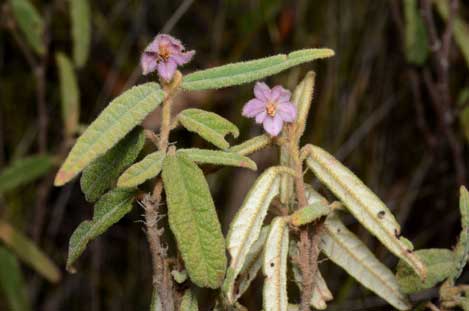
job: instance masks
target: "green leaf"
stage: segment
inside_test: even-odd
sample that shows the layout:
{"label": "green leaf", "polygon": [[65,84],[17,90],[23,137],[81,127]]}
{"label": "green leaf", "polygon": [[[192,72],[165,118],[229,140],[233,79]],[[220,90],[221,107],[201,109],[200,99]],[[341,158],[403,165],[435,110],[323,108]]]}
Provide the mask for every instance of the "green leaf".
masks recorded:
{"label": "green leaf", "polygon": [[114,189],[102,196],[100,200],[96,203],[92,220],[82,222],[73,233],[69,242],[69,249],[67,261],[67,271],[74,272],[73,264],[85,250],[88,243],[109,229],[112,225],[116,223],[128,213],[132,208],[132,204],[134,200],[135,191],[132,189]]}
{"label": "green leaf", "polygon": [[467,263],[469,252],[469,193],[465,187],[461,185],[460,192],[460,200],[459,205],[461,216],[461,225],[462,229],[459,238],[458,242],[454,251],[456,258],[458,262],[457,267],[457,271],[454,277],[456,279],[460,276],[463,270]]}
{"label": "green leaf", "polygon": [[169,223],[171,230],[174,234],[180,251],[190,278],[196,285],[203,287],[218,288],[223,280],[226,266],[225,243],[209,188],[202,171],[196,164],[182,154],[166,155],[163,165],[162,177],[167,198]]}
{"label": "green leaf", "polygon": [[333,51],[329,49],[304,49],[287,54],[283,54],[245,62],[234,63],[192,73],[184,77],[182,84],[182,88],[189,90],[198,90],[215,89],[247,83],[265,78],[297,65],[318,59],[330,57],[334,55]]}
{"label": "green leaf", "polygon": [[0,238],[9,249],[15,253],[17,257],[49,281],[55,283],[59,281],[61,277],[61,273],[54,263],[26,236],[7,223],[2,221],[0,224]]}
{"label": "green leaf", "polygon": [[9,305],[9,310],[20,311],[32,310],[28,300],[27,289],[20,266],[16,257],[5,248],[0,246],[0,286]]}
{"label": "green leaf", "polygon": [[228,149],[228,151],[237,153],[244,156],[251,154],[267,146],[272,143],[272,138],[269,136],[264,134],[264,135],[257,136],[246,141],[238,145],[232,146],[232,147]]}
{"label": "green leaf", "polygon": [[129,167],[118,179],[117,186],[125,188],[136,187],[144,182],[149,179],[156,177],[160,172],[162,168],[165,153],[161,151],[157,151],[146,156],[145,158]]}
{"label": "green leaf", "polygon": [[113,100],[91,125],[88,126],[83,135],[78,138],[77,142],[70,152],[67,158],[58,172],[54,182],[55,186],[60,186],[68,182],[93,161],[110,149],[145,118],[147,114],[154,110],[162,101],[164,97],[164,93],[157,83],[149,82],[132,88]]}
{"label": "green leaf", "polygon": [[58,52],[60,53],[56,53],[56,61],[59,75],[61,95],[62,113],[63,122],[64,122],[66,136],[70,138],[78,131],[80,108],[80,96],[79,89],[73,66],[71,62],[65,54]]}
{"label": "green leaf", "polygon": [[392,272],[374,256],[364,243],[357,238],[353,233],[348,230],[336,215],[332,214],[325,220],[324,229],[321,239],[320,247],[329,259],[341,267],[361,284],[388,302],[399,310],[410,310],[410,304],[400,291],[397,281]]}
{"label": "green leaf", "polygon": [[404,0],[405,26],[405,52],[406,60],[410,63],[421,65],[426,62],[429,52],[428,39],[424,23],[419,11],[417,0]]}
{"label": "green leaf", "polygon": [[86,62],[88,58],[90,48],[91,36],[91,12],[90,5],[88,0],[70,0],[70,6],[69,6],[72,28],[73,50],[73,56],[75,64],[78,68],[82,67]]}
{"label": "green leaf", "polygon": [[26,38],[28,43],[34,50],[37,54],[43,55],[46,49],[43,37],[45,27],[44,22],[42,18],[37,10],[32,3],[28,0],[9,0],[10,4],[13,14],[18,25],[23,34]]}
{"label": "green leaf", "polygon": [[331,207],[322,203],[314,203],[316,204],[309,205],[304,208],[298,210],[293,213],[290,217],[290,221],[292,225],[297,226],[301,226],[312,222],[321,217],[328,215],[331,211]]}
{"label": "green leaf", "polygon": [[239,130],[234,124],[215,113],[209,112],[199,109],[191,108],[183,111],[178,115],[178,119],[185,128],[190,131],[196,133],[209,142],[221,149],[225,149],[229,148],[229,144],[224,138],[229,132],[236,138],[239,134]]}
{"label": "green leaf", "polygon": [[393,253],[398,257],[406,261],[423,279],[427,270],[418,257],[414,255],[409,246],[398,238],[400,235],[400,227],[392,213],[380,199],[359,179],[347,168],[326,151],[316,146],[309,145],[309,156],[306,161],[309,167],[320,181],[330,189],[341,201],[351,213],[368,231],[374,235]]}
{"label": "green leaf", "polygon": [[469,103],[469,87],[462,88],[459,92],[457,103],[458,105],[461,109],[460,113],[458,114],[459,120],[465,136],[467,142],[468,140],[469,142],[469,108],[466,103]]}
{"label": "green leaf", "polygon": [[426,289],[434,287],[436,284],[457,273],[458,267],[458,262],[453,252],[447,249],[423,249],[415,252],[421,259],[428,268],[427,276],[425,280],[420,279],[418,275],[408,266],[408,264],[400,260],[396,269],[397,271],[396,276],[400,287],[403,292],[408,294],[417,292]]}
{"label": "green leaf", "polygon": [[215,150],[210,150],[194,148],[188,149],[182,149],[178,150],[178,153],[183,154],[189,158],[193,161],[199,164],[211,164],[228,166],[241,167],[248,168],[252,170],[257,170],[257,166],[255,162],[248,158],[232,152],[227,152]]}
{"label": "green leaf", "polygon": [[227,247],[231,256],[231,260],[223,288],[225,294],[229,303],[232,304],[235,302],[234,283],[242,268],[246,260],[249,251],[259,236],[264,219],[267,214],[268,209],[273,198],[278,195],[279,189],[280,175],[286,173],[295,174],[289,168],[280,166],[268,168],[262,175],[260,175],[246,196],[242,205],[238,211],[230,226],[227,238]]}
{"label": "green leaf", "polygon": [[89,202],[94,202],[100,198],[106,191],[113,187],[114,184],[121,173],[130,165],[135,161],[143,147],[145,142],[145,136],[142,128],[137,127],[125,136],[122,140],[103,155],[92,162],[89,166],[84,169],[80,182],[82,191],[85,195],[86,200]]}
{"label": "green leaf", "polygon": [[272,222],[270,231],[267,240],[264,251],[263,271],[265,275],[263,293],[263,306],[265,310],[274,311],[287,311],[288,306],[287,285],[287,264],[289,244],[289,232],[288,225],[284,218],[280,217],[276,217]]}
{"label": "green leaf", "polygon": [[184,294],[181,302],[180,311],[197,311],[199,310],[198,306],[198,302],[196,297],[192,290],[193,289],[187,289]]}
{"label": "green leaf", "polygon": [[53,162],[51,156],[41,155],[35,155],[14,161],[11,165],[0,171],[0,194],[11,190],[31,182],[36,179],[46,174],[53,166]]}
{"label": "green leaf", "polygon": [[297,108],[296,130],[295,136],[299,142],[299,140],[303,134],[306,127],[306,124],[312,102],[315,83],[315,79],[316,75],[313,71],[309,71],[304,78],[297,87],[296,87],[292,97],[292,101]]}

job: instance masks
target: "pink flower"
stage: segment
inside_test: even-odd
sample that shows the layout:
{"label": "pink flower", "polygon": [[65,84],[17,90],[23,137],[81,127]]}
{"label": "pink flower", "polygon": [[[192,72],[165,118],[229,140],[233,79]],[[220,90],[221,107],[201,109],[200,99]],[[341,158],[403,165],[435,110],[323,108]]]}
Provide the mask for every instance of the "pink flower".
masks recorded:
{"label": "pink flower", "polygon": [[141,57],[141,64],[144,76],[156,70],[157,70],[160,77],[167,82],[171,81],[177,69],[177,66],[184,65],[190,61],[195,53],[194,50],[186,52],[184,47],[180,41],[169,35],[163,34],[159,34],[154,39],[146,48]]}
{"label": "pink flower", "polygon": [[291,122],[295,121],[297,114],[296,106],[290,102],[291,94],[290,92],[281,86],[276,86],[271,89],[263,82],[257,82],[254,89],[255,98],[247,102],[243,108],[242,115],[249,118],[255,118],[256,123],[262,123],[265,130],[268,133],[272,136],[276,136],[281,132],[284,122]]}

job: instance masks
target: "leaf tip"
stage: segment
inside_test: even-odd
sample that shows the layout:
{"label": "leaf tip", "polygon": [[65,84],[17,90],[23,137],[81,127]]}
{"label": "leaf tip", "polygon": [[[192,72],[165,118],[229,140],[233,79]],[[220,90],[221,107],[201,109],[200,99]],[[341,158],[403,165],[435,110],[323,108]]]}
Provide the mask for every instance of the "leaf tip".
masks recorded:
{"label": "leaf tip", "polygon": [[73,175],[69,172],[65,171],[62,169],[60,169],[56,175],[55,179],[54,180],[54,186],[59,187],[59,186],[63,186],[65,184],[73,178]]}

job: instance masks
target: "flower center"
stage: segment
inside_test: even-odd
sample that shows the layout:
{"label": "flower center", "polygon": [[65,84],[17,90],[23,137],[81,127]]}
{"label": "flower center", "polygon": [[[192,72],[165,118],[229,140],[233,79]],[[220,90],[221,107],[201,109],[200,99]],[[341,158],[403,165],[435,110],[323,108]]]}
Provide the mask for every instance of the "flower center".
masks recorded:
{"label": "flower center", "polygon": [[170,51],[167,44],[165,44],[161,43],[159,47],[159,55],[163,61],[167,62],[170,56]]}
{"label": "flower center", "polygon": [[269,116],[273,117],[275,116],[277,107],[276,108],[276,103],[274,102],[269,101],[266,105],[266,109],[265,107],[266,112]]}

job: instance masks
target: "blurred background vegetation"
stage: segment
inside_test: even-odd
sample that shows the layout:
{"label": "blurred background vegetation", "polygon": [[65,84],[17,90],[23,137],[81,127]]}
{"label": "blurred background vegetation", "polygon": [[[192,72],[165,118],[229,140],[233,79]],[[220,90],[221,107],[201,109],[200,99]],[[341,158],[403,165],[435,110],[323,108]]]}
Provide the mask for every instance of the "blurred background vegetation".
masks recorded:
{"label": "blurred background vegetation", "polygon": [[[467,183],[469,121],[469,1],[431,0],[293,0],[221,0],[215,1],[173,0],[152,0],[89,1],[71,1],[6,0],[0,4],[0,310],[147,310],[151,294],[151,272],[150,255],[142,227],[142,209],[138,206],[123,220],[94,242],[79,261],[76,275],[64,272],[69,236],[80,222],[91,217],[93,206],[86,202],[76,181],[62,188],[52,187],[53,175],[76,137],[113,98],[131,86],[153,78],[140,76],[139,55],[157,33],[169,33],[181,39],[189,49],[198,50],[194,61],[183,69],[183,73],[235,61],[252,59],[308,47],[328,47],[337,51],[334,58],[296,68],[267,80],[269,84],[280,83],[292,89],[309,69],[317,72],[314,102],[304,141],[320,145],[337,156],[388,203],[402,225],[404,235],[412,240],[417,248],[452,247],[459,231],[458,186]],[[261,133],[262,129],[240,115],[241,107],[252,95],[252,85],[216,91],[185,93],[177,98],[175,113],[188,106],[214,110],[240,126],[241,136],[235,143]],[[320,268],[336,297],[329,310],[389,310],[388,306],[324,259]],[[225,168],[209,177],[219,215],[225,230],[257,174],[239,169]],[[348,223],[383,261],[393,267],[397,261],[378,242],[350,219]],[[205,142],[183,130],[177,130],[170,140],[184,146],[204,146]],[[261,287],[252,286],[241,302],[251,310],[260,310]],[[253,155],[261,170],[276,160],[277,152],[273,148]],[[159,110],[145,120],[145,128],[157,129],[159,122]],[[437,291],[427,291],[424,297],[413,297],[416,301],[437,298]],[[467,272],[461,279],[464,283],[469,277]],[[208,298],[215,292],[205,291]]]}

